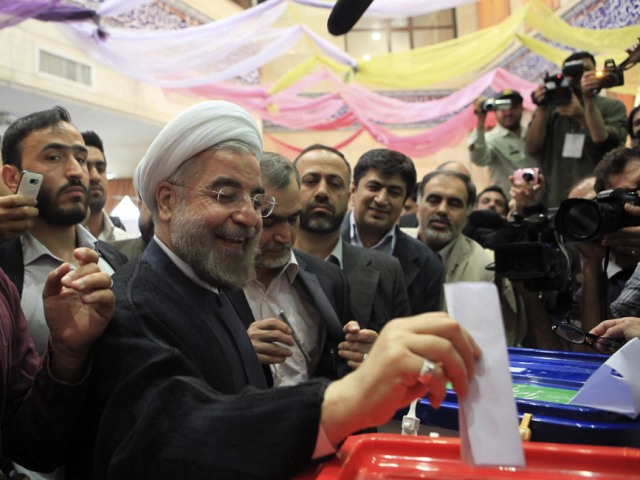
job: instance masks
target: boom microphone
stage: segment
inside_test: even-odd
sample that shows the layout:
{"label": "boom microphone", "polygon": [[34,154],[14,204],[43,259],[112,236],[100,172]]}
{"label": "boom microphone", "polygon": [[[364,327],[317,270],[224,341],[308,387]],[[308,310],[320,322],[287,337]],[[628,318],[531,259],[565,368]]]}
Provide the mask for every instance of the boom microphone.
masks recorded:
{"label": "boom microphone", "polygon": [[337,36],[342,35],[351,30],[374,0],[337,0],[328,19],[327,26],[329,32],[333,35]]}

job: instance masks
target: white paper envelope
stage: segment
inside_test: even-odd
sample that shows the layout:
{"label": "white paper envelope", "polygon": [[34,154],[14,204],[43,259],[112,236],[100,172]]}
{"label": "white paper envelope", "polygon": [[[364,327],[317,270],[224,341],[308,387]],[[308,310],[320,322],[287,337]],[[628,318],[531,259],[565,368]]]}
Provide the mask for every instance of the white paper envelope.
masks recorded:
{"label": "white paper envelope", "polygon": [[525,460],[518,426],[518,416],[514,397],[503,323],[497,288],[492,282],[462,282],[444,285],[449,315],[467,329],[482,350],[483,356],[476,364],[475,377],[471,382],[468,396],[460,402],[459,418],[462,458],[473,465],[525,466]]}
{"label": "white paper envelope", "polygon": [[[640,412],[640,367],[640,339],[636,338],[626,344],[593,373],[574,397],[570,400],[570,404],[582,405],[623,414],[632,418],[636,418]],[[615,370],[620,376],[611,374]]]}

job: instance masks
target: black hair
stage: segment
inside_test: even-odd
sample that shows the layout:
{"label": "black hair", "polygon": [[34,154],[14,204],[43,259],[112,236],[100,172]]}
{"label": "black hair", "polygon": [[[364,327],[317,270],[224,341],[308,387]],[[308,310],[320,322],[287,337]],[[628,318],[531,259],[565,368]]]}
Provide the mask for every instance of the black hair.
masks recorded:
{"label": "black hair", "polygon": [[89,146],[94,147],[101,151],[104,156],[104,150],[103,143],[100,137],[93,131],[85,131],[81,133],[86,146],[89,147]]}
{"label": "black hair", "polygon": [[502,188],[497,185],[492,185],[488,187],[487,187],[477,194],[475,203],[479,201],[483,194],[489,192],[495,192],[500,194],[503,198],[506,206],[508,205],[508,200],[505,193]]}
{"label": "black hair", "polygon": [[296,166],[300,158],[307,153],[311,151],[320,150],[324,150],[332,153],[336,155],[341,158],[344,162],[347,168],[350,177],[352,172],[351,171],[351,167],[346,158],[344,154],[338,150],[332,147],[321,144],[312,144],[301,151],[292,163]]}
{"label": "black hair", "polygon": [[585,51],[581,51],[579,52],[575,52],[568,57],[564,60],[563,65],[570,61],[581,60],[587,58],[592,60],[594,66],[596,65],[596,61],[594,56],[590,53]]}
{"label": "black hair", "polygon": [[418,193],[420,198],[422,198],[424,194],[424,188],[431,180],[437,176],[447,176],[459,179],[464,183],[467,191],[467,210],[470,210],[475,205],[476,199],[476,188],[469,176],[460,173],[455,171],[447,170],[435,170],[425,175],[421,180]]}
{"label": "black hair", "polygon": [[594,170],[595,179],[594,190],[598,193],[609,188],[609,178],[614,175],[618,175],[624,172],[627,165],[632,161],[640,161],[640,151],[636,149],[620,146],[608,152],[596,166]]}
{"label": "black hair", "polygon": [[66,122],[71,123],[71,118],[69,112],[64,108],[60,106],[56,106],[50,109],[33,113],[15,120],[8,128],[2,138],[2,160],[5,165],[13,165],[20,169],[22,165],[21,163],[22,151],[22,142],[28,135],[35,131],[42,130],[56,125],[62,122]]}
{"label": "black hair", "polygon": [[381,175],[385,177],[390,177],[396,174],[400,174],[406,185],[405,200],[410,196],[413,189],[416,184],[417,176],[416,170],[412,160],[404,154],[393,150],[385,149],[373,149],[363,154],[359,159],[354,169],[354,184],[356,189],[361,178],[365,175],[368,170],[373,169],[380,171]]}

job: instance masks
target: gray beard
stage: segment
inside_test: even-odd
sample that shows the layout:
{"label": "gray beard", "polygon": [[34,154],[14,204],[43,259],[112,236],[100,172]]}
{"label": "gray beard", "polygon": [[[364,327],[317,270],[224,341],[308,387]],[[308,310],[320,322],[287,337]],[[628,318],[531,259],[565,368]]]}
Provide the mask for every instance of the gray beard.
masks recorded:
{"label": "gray beard", "polygon": [[431,245],[438,246],[443,246],[449,244],[453,239],[453,234],[451,230],[445,232],[441,231],[437,231],[432,229],[428,226],[422,229],[422,233],[427,243]]}
{"label": "gray beard", "polygon": [[[206,229],[201,220],[188,215],[182,204],[175,212],[171,230],[171,241],[177,255],[190,265],[196,274],[204,281],[216,287],[236,290],[241,289],[249,283],[255,276],[255,258],[257,254],[260,236],[256,230],[252,228],[237,227],[232,230],[223,226],[218,227],[214,230]],[[219,247],[215,239],[215,234],[254,235],[245,244],[242,251],[229,250]]]}
{"label": "gray beard", "polygon": [[286,265],[289,261],[291,257],[291,249],[289,249],[286,254],[276,258],[263,258],[259,253],[256,262],[256,266],[261,267],[268,269],[277,269],[281,268]]}

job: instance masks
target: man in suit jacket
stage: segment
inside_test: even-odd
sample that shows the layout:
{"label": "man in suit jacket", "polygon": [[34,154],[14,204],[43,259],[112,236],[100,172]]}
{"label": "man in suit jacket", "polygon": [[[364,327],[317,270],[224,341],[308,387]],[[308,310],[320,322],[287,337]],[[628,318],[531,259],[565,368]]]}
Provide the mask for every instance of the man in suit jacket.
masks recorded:
{"label": "man in suit jacket", "polygon": [[[73,252],[78,247],[85,247],[97,250],[100,255],[98,265],[102,271],[112,274],[117,268],[126,262],[126,258],[105,242],[98,241],[81,224],[87,215],[89,177],[87,167],[87,150],[80,132],[71,122],[70,114],[60,106],[28,115],[17,120],[9,127],[2,138],[3,180],[9,191],[15,192],[23,170],[44,174],[37,200],[36,214],[18,235],[0,245],[0,265],[16,285],[21,296],[21,302],[33,341],[41,355],[46,351],[49,332],[44,315],[42,291],[48,273],[65,262],[78,264]],[[23,204],[25,197],[13,195],[16,207]]]}
{"label": "man in suit jacket", "polygon": [[399,152],[386,149],[374,149],[362,155],[354,168],[353,182],[351,189],[354,207],[350,214],[346,216],[342,224],[342,236],[347,242],[384,253],[397,258],[401,264],[412,314],[439,310],[442,293],[443,266],[437,255],[423,244],[400,230],[397,223],[405,201],[416,184],[416,172],[412,160]]}
{"label": "man in suit jacket", "polygon": [[[222,479],[290,478],[311,459],[328,454],[350,433],[388,421],[397,409],[430,390],[432,403],[438,405],[444,397],[445,382],[451,380],[460,395],[465,396],[479,350],[467,333],[442,313],[396,321],[387,326],[360,367],[334,383],[322,378],[293,386],[264,390],[265,383],[258,359],[243,324],[224,290],[244,287],[252,276],[262,222],[273,210],[274,199],[263,195],[258,161],[262,148],[259,129],[247,111],[225,101],[211,101],[192,106],[172,120],[153,141],[137,169],[134,180],[145,204],[154,212],[156,236],[136,263],[129,263],[115,274],[116,315],[95,349],[92,387],[87,422],[94,434],[80,440],[95,478]],[[91,479],[91,471],[66,467],[75,478]],[[433,370],[427,376],[419,374],[430,367],[425,358],[433,361]]]}
{"label": "man in suit jacket", "polygon": [[[485,249],[475,241],[465,236],[462,231],[467,221],[468,213],[472,210],[476,195],[475,187],[468,176],[454,171],[436,170],[424,176],[420,184],[418,214],[419,221],[418,238],[442,257],[445,267],[445,283],[468,281],[479,281],[494,282],[495,278],[494,272],[486,268],[494,262],[493,250]],[[508,345],[519,345],[526,334],[526,320],[517,314],[515,295],[510,282],[505,279],[502,284],[501,301]]]}
{"label": "man in suit jacket", "polygon": [[351,310],[356,321],[363,327],[378,331],[392,318],[407,316],[411,313],[400,264],[395,258],[350,244],[341,239],[340,226],[347,209],[351,173],[350,167],[341,152],[330,147],[317,144],[305,149],[297,158],[294,163],[302,179],[301,194],[302,210],[300,220],[300,230],[296,238],[296,248],[322,259],[328,259],[343,269],[349,288]]}
{"label": "man in suit jacket", "polygon": [[[301,383],[314,376],[337,377],[348,372],[344,361],[339,363],[338,344],[345,340],[343,329],[359,327],[354,321],[348,325],[350,315],[345,281],[339,268],[334,265],[293,249],[298,230],[301,210],[300,193],[300,177],[290,160],[278,154],[265,152],[260,162],[261,176],[266,195],[275,197],[275,208],[271,215],[263,220],[263,227],[260,243],[260,252],[256,260],[256,279],[251,281],[237,299],[241,309],[240,315],[248,326],[248,332],[261,363],[267,367],[267,380],[278,386]],[[377,334],[371,330],[358,330],[352,333],[352,343],[360,348],[359,354],[367,353]]]}

